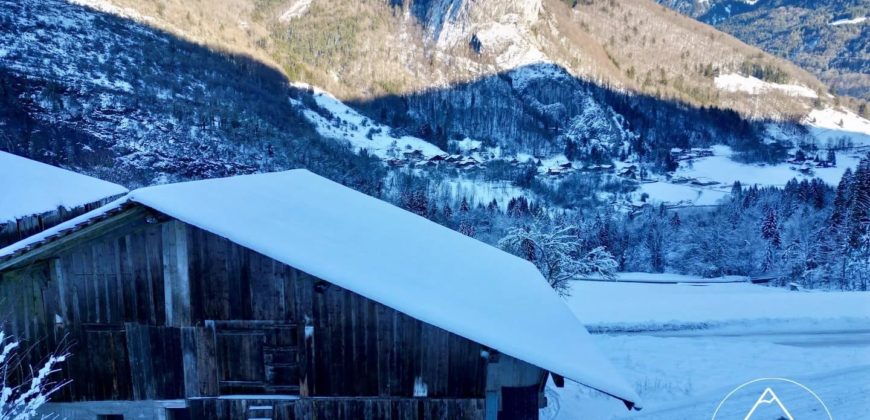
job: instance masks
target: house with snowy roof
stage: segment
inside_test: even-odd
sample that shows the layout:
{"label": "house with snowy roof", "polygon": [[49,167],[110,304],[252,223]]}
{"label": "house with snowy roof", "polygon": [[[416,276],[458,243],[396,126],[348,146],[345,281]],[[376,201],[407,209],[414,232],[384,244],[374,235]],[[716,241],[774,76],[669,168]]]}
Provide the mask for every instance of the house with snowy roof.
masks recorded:
{"label": "house with snowy roof", "polygon": [[122,186],[35,161],[9,153],[0,151],[0,247],[5,246],[101,206],[126,193],[127,189]]}
{"label": "house with snowy roof", "polygon": [[54,413],[77,419],[137,418],[408,419],[535,419],[546,402],[543,391],[549,377],[560,385],[567,378],[623,401],[629,409],[641,407],[638,395],[593,344],[586,329],[530,263],[396,207],[303,170],[155,186],[136,190],[109,204],[0,250],[0,293],[12,307],[5,327],[44,353],[53,350],[65,336],[73,354],[62,372],[73,380],[48,408]]}

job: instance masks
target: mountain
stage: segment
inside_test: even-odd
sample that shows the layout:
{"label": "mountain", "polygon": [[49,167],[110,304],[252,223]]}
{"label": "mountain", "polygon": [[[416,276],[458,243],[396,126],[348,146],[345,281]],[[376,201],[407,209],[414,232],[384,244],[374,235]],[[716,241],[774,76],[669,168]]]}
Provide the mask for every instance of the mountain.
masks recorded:
{"label": "mountain", "polygon": [[341,145],[317,135],[298,107],[287,100],[295,92],[281,72],[250,57],[222,51],[213,51],[117,15],[100,12],[63,1],[34,1],[2,0],[0,4],[0,106],[0,149],[76,170],[129,186],[304,166],[339,177],[380,178],[383,173],[368,158],[358,156]]}
{"label": "mountain", "polygon": [[[0,50],[1,122],[0,148],[131,186],[299,167],[305,167],[368,192],[382,194],[388,171],[436,163],[449,154],[447,181],[480,184],[485,181],[531,188],[538,198],[574,208],[584,199],[566,196],[566,191],[632,191],[634,180],[668,175],[680,166],[680,156],[672,151],[726,145],[731,156],[744,162],[783,163],[798,145],[825,146],[862,123],[846,111],[835,109],[823,86],[808,73],[652,2],[583,2],[572,5],[559,1],[525,0],[514,2],[451,0],[334,2],[318,0],[201,3],[186,1],[73,0],[2,0]],[[818,120],[808,110],[814,105],[830,110]],[[613,178],[614,162],[630,174],[628,178]],[[745,68],[762,71],[761,79],[739,73]],[[825,126],[825,138],[818,137],[814,125]],[[431,179],[444,169],[428,171]]]}
{"label": "mountain", "polygon": [[839,94],[870,100],[870,37],[870,4],[862,0],[773,0],[759,1],[737,0],[656,0],[661,3],[735,36],[744,42],[791,61],[812,72]]}
{"label": "mountain", "polygon": [[[813,75],[652,1],[432,0],[338,2],[329,0],[190,1],[186,0],[0,0],[0,149],[132,187],[177,181],[298,168],[305,168],[494,245],[510,231],[541,222],[543,231],[571,226],[578,256],[602,248],[621,270],[659,271],[670,269],[692,275],[754,274],[786,269],[821,285],[846,253],[777,255],[780,246],[827,229],[835,195],[848,219],[848,232],[863,232],[862,200],[845,200],[863,194],[870,165],[859,163],[870,145],[870,122],[839,103]],[[667,211],[686,207],[700,208],[680,221]],[[852,182],[847,168],[858,168],[861,182]],[[839,235],[828,249],[845,249]],[[847,278],[837,278],[837,287],[852,287]],[[762,220],[771,228],[759,237]],[[781,239],[770,232],[783,225]]]}
{"label": "mountain", "polygon": [[[522,66],[542,62],[556,64],[575,77],[618,90],[625,90],[699,106],[724,107],[763,118],[802,117],[811,101],[807,98],[780,94],[761,97],[719,89],[715,82],[716,75],[736,73],[746,66],[776,70],[781,83],[805,86],[828,103],[825,86],[811,75],[784,60],[778,59],[650,1],[615,1],[593,0],[572,3],[559,0],[478,1],[460,0],[364,0],[352,3],[326,0],[274,0],[251,2],[219,2],[213,7],[203,7],[203,3],[174,0],[111,0],[115,10],[135,10],[140,20],[194,41],[258,56],[266,56],[292,80],[308,83],[328,91],[345,101],[408,93],[485,78]],[[108,0],[76,0],[90,4],[105,5]]]}

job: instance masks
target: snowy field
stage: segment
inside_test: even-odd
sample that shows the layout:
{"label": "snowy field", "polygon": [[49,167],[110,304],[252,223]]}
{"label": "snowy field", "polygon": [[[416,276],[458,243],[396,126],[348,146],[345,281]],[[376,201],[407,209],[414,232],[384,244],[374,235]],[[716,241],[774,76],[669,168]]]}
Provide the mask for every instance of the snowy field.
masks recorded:
{"label": "snowy field", "polygon": [[[609,282],[615,281],[620,282],[649,283],[661,284],[682,283],[695,284],[702,283],[706,284],[711,283],[736,283],[741,282],[745,283],[749,281],[749,277],[731,275],[713,278],[705,278],[701,279],[696,276],[669,273],[665,274],[656,273],[634,272],[621,272],[615,274],[613,279],[604,279],[600,276],[592,275],[582,279],[585,280],[595,280]],[[587,283],[576,283],[582,288]]]}
{"label": "snowy field", "polygon": [[[734,182],[738,181],[745,186],[753,185],[782,187],[793,178],[802,179],[820,178],[829,185],[836,186],[847,168],[855,168],[868,151],[866,144],[870,144],[870,134],[853,137],[854,144],[859,145],[852,149],[836,152],[837,166],[828,168],[813,168],[811,173],[806,174],[799,171],[800,165],[789,163],[771,164],[748,164],[739,162],[732,159],[734,152],[729,146],[717,145],[711,148],[715,156],[702,157],[682,162],[674,174],[674,178],[695,179],[715,182],[717,184],[706,186],[688,184],[676,184],[665,181],[641,184],[634,194],[635,201],[645,192],[648,196],[648,202],[701,206],[714,204],[728,195]],[[836,138],[833,131],[825,131],[832,139]],[[816,127],[820,132],[826,129]]]}
{"label": "snowy field", "polygon": [[[812,110],[803,121],[809,132],[815,138],[823,156],[827,147],[850,146],[836,152],[837,166],[828,168],[814,168],[808,173],[801,172],[801,165],[787,162],[771,165],[741,163],[733,160],[734,152],[729,146],[716,145],[711,148],[715,156],[702,157],[682,162],[674,174],[674,178],[693,179],[716,182],[716,185],[700,186],[688,183],[678,184],[662,181],[641,184],[634,194],[634,201],[638,202],[641,195],[646,193],[648,202],[698,206],[713,205],[728,194],[733,183],[738,180],[744,185],[783,186],[793,178],[802,179],[820,178],[829,185],[837,186],[846,168],[855,168],[860,160],[870,149],[870,121],[844,108],[827,108],[822,110]],[[775,127],[771,125],[772,137],[779,137]],[[740,80],[732,78],[722,80],[734,82]]]}
{"label": "snowy field", "polygon": [[[793,292],[744,283],[714,284],[703,286],[684,284],[613,283],[577,281],[568,302],[577,315],[591,326],[592,331],[612,331],[608,334],[595,334],[595,342],[636,388],[644,400],[645,408],[639,412],[628,412],[620,402],[568,381],[562,390],[550,385],[548,392],[549,407],[542,412],[543,419],[710,419],[717,405],[731,390],[748,381],[764,377],[783,377],[798,381],[815,391],[831,411],[834,419],[858,419],[870,410],[870,293],[812,292]],[[779,396],[794,412],[813,402],[796,393],[780,392]],[[750,410],[755,398],[750,401],[737,400],[736,404]]]}

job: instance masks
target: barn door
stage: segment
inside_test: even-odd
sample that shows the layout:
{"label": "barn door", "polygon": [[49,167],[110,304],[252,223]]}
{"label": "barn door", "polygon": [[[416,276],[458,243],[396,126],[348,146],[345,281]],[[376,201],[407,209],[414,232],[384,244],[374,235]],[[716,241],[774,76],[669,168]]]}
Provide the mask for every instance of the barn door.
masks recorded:
{"label": "barn door", "polygon": [[215,321],[215,328],[219,366],[219,382],[221,394],[282,394],[297,395],[299,391],[298,352],[298,341],[296,325],[278,323],[270,321]]}

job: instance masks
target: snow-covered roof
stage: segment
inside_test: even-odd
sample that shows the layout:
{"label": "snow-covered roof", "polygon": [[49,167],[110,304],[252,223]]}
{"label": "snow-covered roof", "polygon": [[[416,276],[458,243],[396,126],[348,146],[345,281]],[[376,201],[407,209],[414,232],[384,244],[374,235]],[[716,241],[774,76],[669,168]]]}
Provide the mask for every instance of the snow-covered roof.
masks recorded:
{"label": "snow-covered roof", "polygon": [[109,205],[1,250],[0,260],[133,201],[212,233],[421,320],[590,387],[640,406],[639,396],[595,346],[587,330],[531,263],[406,211],[303,170],[198,181],[150,187],[136,190]]}
{"label": "snow-covered roof", "polygon": [[127,189],[122,186],[0,151],[0,223],[27,216],[55,210],[59,207],[72,208],[96,202],[106,198],[126,193]]}

